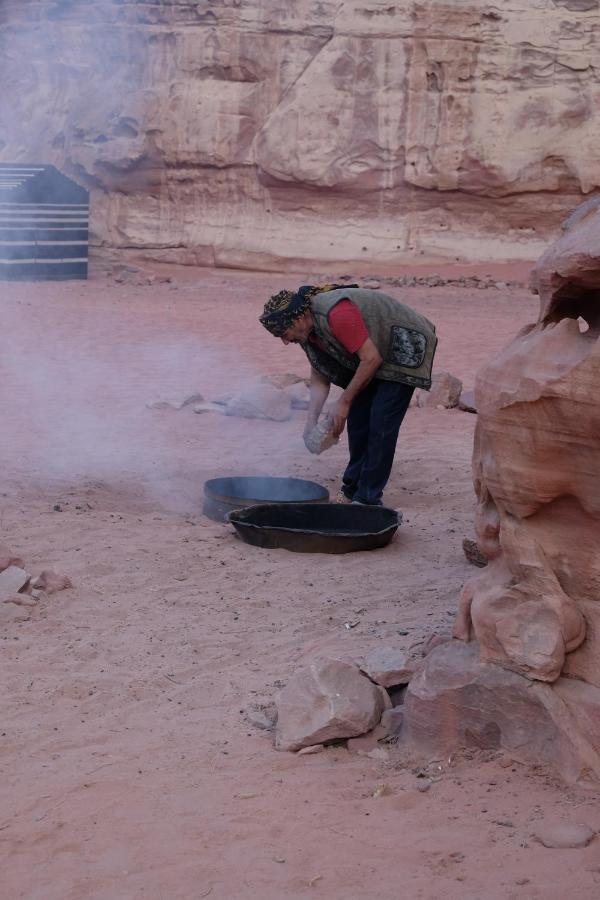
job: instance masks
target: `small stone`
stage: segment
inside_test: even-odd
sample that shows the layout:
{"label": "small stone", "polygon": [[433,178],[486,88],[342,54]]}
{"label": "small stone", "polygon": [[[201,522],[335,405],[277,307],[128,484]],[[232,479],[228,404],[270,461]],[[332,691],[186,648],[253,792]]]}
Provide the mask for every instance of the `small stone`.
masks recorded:
{"label": "small stone", "polygon": [[432,785],[432,780],[425,778],[417,779],[416,784],[416,790],[423,793],[429,791]]}
{"label": "small stone", "polygon": [[529,878],[520,878],[515,881],[515,884],[521,886],[525,885],[531,882]]}
{"label": "small stone", "polygon": [[464,553],[467,560],[473,565],[479,567],[483,567],[487,566],[488,562],[486,558],[481,552],[476,542],[473,540],[465,538],[462,543]]}
{"label": "small stone", "polygon": [[389,754],[383,747],[377,747],[372,750],[366,753],[366,756],[373,760],[382,761],[387,761],[389,758]]}
{"label": "small stone", "polygon": [[384,711],[382,715],[380,726],[384,732],[386,737],[390,737],[399,734],[402,726],[403,718],[403,711],[396,707]]}
{"label": "small stone", "polygon": [[477,413],[473,391],[463,390],[460,395],[458,403],[458,407],[460,410],[475,414]]}
{"label": "small stone", "polygon": [[562,822],[557,823],[547,824],[542,823],[536,830],[532,836],[535,838],[547,848],[556,849],[580,848],[586,846],[591,842],[594,837],[595,833],[590,827],[584,824],[573,824]]}
{"label": "small stone", "polygon": [[218,412],[222,414],[226,411],[224,405],[216,402],[206,402],[204,403],[195,404],[193,408],[194,413],[199,414],[209,412]]}
{"label": "small stone", "polygon": [[7,545],[0,543],[0,573],[12,566],[22,569],[24,568],[24,561],[19,557],[15,556]]}
{"label": "small stone", "polygon": [[68,576],[59,574],[52,570],[48,569],[42,571],[40,575],[35,578],[31,583],[32,588],[38,589],[43,591],[47,594],[52,594],[59,591],[74,587]]}
{"label": "small stone", "polygon": [[[251,725],[261,730],[273,731],[275,723],[273,719],[269,717],[266,713],[260,710],[249,710],[247,714],[247,719]],[[320,744],[315,746],[321,746]]]}
{"label": "small stone", "polygon": [[324,744],[316,744],[300,749],[297,753],[297,755],[312,755],[320,753],[324,750]]}
{"label": "small stone", "polygon": [[379,784],[375,789],[372,795],[375,798],[379,798],[384,796],[388,796],[392,794],[391,788],[386,784]]}

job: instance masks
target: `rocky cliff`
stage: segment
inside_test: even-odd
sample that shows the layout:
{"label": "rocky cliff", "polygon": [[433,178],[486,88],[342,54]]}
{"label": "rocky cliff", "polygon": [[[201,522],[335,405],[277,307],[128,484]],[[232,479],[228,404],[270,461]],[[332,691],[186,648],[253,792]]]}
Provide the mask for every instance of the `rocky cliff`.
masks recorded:
{"label": "rocky cliff", "polygon": [[285,267],[308,261],[393,265],[419,256],[476,260],[536,258],[566,212],[600,184],[600,0],[404,0],[93,0],[3,0],[0,9],[0,72],[4,92],[0,108],[0,162],[51,162],[92,190],[92,223],[96,244],[141,249],[158,259],[230,266]]}

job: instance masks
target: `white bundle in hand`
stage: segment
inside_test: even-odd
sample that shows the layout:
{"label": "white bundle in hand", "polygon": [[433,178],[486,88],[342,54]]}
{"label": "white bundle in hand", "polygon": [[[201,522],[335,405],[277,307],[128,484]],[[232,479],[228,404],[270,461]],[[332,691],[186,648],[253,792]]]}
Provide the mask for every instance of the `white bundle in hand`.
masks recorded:
{"label": "white bundle in hand", "polygon": [[317,455],[323,452],[332,446],[338,443],[339,438],[333,435],[333,421],[332,417],[328,415],[324,415],[320,421],[309,431],[305,433],[304,438],[305,445],[310,452]]}

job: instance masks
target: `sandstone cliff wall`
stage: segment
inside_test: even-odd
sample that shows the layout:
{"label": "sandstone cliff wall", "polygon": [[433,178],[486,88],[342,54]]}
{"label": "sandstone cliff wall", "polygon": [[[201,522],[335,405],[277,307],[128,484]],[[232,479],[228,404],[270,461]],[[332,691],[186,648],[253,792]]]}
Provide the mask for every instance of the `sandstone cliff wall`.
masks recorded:
{"label": "sandstone cliff wall", "polygon": [[304,261],[397,264],[422,254],[452,259],[534,259],[569,209],[600,185],[600,0],[411,0],[93,0],[2,0],[0,7],[0,162],[51,162],[92,190],[94,242],[120,248],[142,248],[155,258],[202,264],[285,267]]}

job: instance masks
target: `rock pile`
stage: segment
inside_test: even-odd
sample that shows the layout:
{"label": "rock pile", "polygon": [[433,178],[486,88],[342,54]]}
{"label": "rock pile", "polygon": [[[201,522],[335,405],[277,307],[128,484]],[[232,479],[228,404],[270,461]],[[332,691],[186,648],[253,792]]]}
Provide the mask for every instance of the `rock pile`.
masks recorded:
{"label": "rock pile", "polygon": [[396,645],[383,645],[363,654],[356,654],[356,658],[319,656],[294,674],[277,699],[277,720],[275,736],[276,749],[297,751],[320,744],[349,739],[349,748],[358,751],[372,751],[379,740],[398,735],[402,722],[402,710],[397,708],[404,695],[398,688],[406,686],[422,667],[427,647],[418,654],[409,652]]}
{"label": "rock pile", "polygon": [[61,575],[50,569],[43,570],[38,576],[33,577],[25,570],[23,560],[19,557],[15,556],[6,545],[0,545],[0,623],[6,624],[15,621],[22,621],[28,618],[32,608],[47,595],[72,587],[72,581],[65,575]]}

